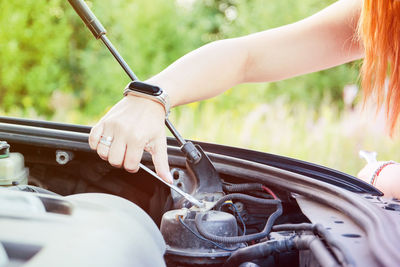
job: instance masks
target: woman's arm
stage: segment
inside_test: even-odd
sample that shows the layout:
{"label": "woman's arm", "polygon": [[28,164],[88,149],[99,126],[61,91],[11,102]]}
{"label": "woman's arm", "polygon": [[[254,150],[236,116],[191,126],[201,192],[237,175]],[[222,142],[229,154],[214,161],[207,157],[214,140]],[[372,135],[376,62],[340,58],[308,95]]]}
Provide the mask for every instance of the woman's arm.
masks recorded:
{"label": "woman's arm", "polygon": [[[383,192],[386,197],[391,197],[400,198],[400,164],[390,164],[383,167],[376,175],[374,180],[374,184],[377,188]],[[372,163],[367,165],[358,173],[357,177],[363,180],[369,184],[372,177],[376,171],[381,166],[382,162],[378,162],[376,163]]]}
{"label": "woman's arm", "polygon": [[337,2],[314,15],[301,21],[288,25],[238,38],[217,41],[204,46],[184,56],[148,81],[160,85],[167,90],[175,106],[212,97],[219,94],[237,84],[253,82],[268,82],[280,80],[303,74],[325,69],[363,57],[363,51],[356,34],[358,20],[361,10],[362,0],[343,0]]}
{"label": "woman's arm", "polygon": [[[237,84],[248,82],[274,81],[335,66],[362,57],[362,49],[356,38],[356,28],[361,9],[362,0],[342,0],[337,2],[318,13],[306,19],[289,25],[243,37],[213,42],[198,49],[186,55],[157,75],[147,81],[161,87],[170,95],[172,107],[179,105],[212,97],[219,94]],[[118,167],[124,166],[128,171],[136,172],[144,149],[151,153],[157,173],[165,180],[171,180],[168,164],[164,123],[165,114],[161,105],[150,100],[129,95],[119,102],[93,127],[89,139],[91,148],[96,150],[102,159],[109,161],[111,165]],[[110,148],[99,142],[101,136],[111,136],[114,140]]]}

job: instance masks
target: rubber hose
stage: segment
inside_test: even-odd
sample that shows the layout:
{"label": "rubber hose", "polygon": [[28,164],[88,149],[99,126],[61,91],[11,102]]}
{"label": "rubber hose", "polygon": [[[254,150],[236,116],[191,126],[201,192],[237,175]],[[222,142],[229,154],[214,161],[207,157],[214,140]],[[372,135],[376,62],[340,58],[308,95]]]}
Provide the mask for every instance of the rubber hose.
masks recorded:
{"label": "rubber hose", "polygon": [[217,203],[216,207],[220,207],[226,200],[235,199],[245,200],[249,202],[260,204],[265,204],[270,205],[272,204],[277,205],[276,211],[271,214],[268,219],[263,230],[258,233],[241,236],[227,237],[219,236],[209,233],[202,224],[202,220],[206,213],[197,213],[195,219],[195,224],[198,232],[206,238],[219,243],[230,244],[240,243],[247,242],[264,238],[270,233],[272,226],[277,218],[282,214],[282,205],[280,200],[275,200],[261,199],[241,194],[232,194],[226,196],[222,198]]}
{"label": "rubber hose", "polygon": [[275,231],[311,231],[325,240],[327,244],[338,249],[342,254],[345,261],[347,265],[355,265],[355,262],[352,257],[349,253],[337,240],[333,238],[332,234],[327,230],[326,231],[325,227],[321,224],[300,223],[302,224],[285,224],[273,226],[272,230]]}
{"label": "rubber hose", "polygon": [[295,248],[295,244],[294,239],[283,239],[285,240],[273,241],[269,241],[261,243],[247,247],[239,249],[232,253],[225,263],[224,263],[223,267],[229,267],[238,266],[245,262],[248,262],[257,259],[261,258],[265,258],[271,255],[275,252],[284,252],[292,250]]}
{"label": "rubber hose", "polygon": [[223,189],[230,192],[241,192],[246,191],[257,190],[261,191],[263,185],[259,183],[244,183],[240,184],[224,185],[223,184]]}
{"label": "rubber hose", "polygon": [[265,193],[265,191],[263,191],[262,184],[258,183],[244,183],[240,184],[235,184],[223,185],[223,189],[226,191],[231,192],[245,192],[254,196],[264,198],[271,198],[273,197],[269,194]]}
{"label": "rubber hose", "polygon": [[324,245],[320,239],[315,236],[303,236],[295,239],[295,245],[298,250],[310,250],[319,264],[319,266],[333,267],[340,266],[334,257]]}
{"label": "rubber hose", "polygon": [[313,228],[315,234],[319,235],[321,237],[325,240],[327,244],[333,247],[334,247],[340,251],[343,257],[343,259],[348,266],[354,266],[356,265],[354,260],[352,256],[347,249],[342,246],[337,240],[333,238],[332,234],[321,224],[315,224]]}
{"label": "rubber hose", "polygon": [[296,236],[296,237],[283,240],[275,241],[269,241],[236,250],[231,255],[224,264],[223,267],[229,267],[238,266],[243,263],[257,259],[264,258],[268,257],[274,253],[278,253],[290,251],[295,249],[300,250],[311,250],[317,261],[321,266],[336,266],[338,265],[334,257],[317,237],[313,236]]}

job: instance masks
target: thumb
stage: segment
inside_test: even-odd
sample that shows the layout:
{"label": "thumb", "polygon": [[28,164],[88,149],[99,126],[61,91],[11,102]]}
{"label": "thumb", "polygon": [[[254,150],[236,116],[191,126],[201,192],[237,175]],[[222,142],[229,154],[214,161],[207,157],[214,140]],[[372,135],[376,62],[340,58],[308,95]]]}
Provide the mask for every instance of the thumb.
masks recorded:
{"label": "thumb", "polygon": [[153,163],[154,163],[155,169],[158,175],[165,181],[171,184],[172,184],[173,180],[172,176],[169,169],[167,150],[166,136],[162,136],[164,137],[157,138],[154,142],[154,147],[152,151],[151,151]]}

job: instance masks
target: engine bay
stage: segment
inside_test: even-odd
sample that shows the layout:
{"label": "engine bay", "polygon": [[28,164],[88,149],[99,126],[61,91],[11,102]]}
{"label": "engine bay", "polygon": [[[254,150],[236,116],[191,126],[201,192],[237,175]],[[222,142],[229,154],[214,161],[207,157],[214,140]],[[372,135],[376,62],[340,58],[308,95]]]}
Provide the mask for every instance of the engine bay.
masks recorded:
{"label": "engine bay", "polygon": [[[121,169],[114,168],[107,163],[99,159],[95,153],[72,151],[25,145],[14,143],[11,151],[18,151],[23,155],[26,167],[29,171],[28,187],[13,181],[12,186],[24,191],[64,196],[72,196],[84,193],[104,193],[118,196],[133,202],[145,211],[158,226],[166,244],[166,249],[164,257],[167,266],[305,266],[309,264],[323,265],[334,263],[349,265],[353,260],[321,225],[312,223],[302,212],[296,200],[294,193],[277,187],[249,180],[236,169],[236,175],[219,174],[222,191],[203,194],[202,198],[206,205],[202,208],[195,207],[174,192],[142,170],[135,174],[129,173]],[[174,184],[188,192],[192,192],[197,181],[190,181],[190,172],[185,168],[184,159],[180,158],[171,164]],[[332,251],[332,243],[336,250]]]}
{"label": "engine bay", "polygon": [[[13,176],[10,171],[0,167],[1,176],[8,181],[1,188],[0,227],[18,229],[18,231],[5,231],[0,236],[0,252],[11,264],[0,262],[0,266],[44,266],[57,264],[57,266],[163,266],[390,266],[399,261],[397,250],[400,207],[397,200],[382,199],[381,193],[371,186],[343,173],[307,162],[255,151],[204,143],[199,143],[215,169],[208,173],[191,166],[177,143],[168,138],[168,158],[175,185],[203,202],[206,206],[198,208],[142,169],[133,174],[111,166],[88,147],[87,140],[89,127],[19,119],[0,117],[0,139],[8,142],[11,154],[19,153],[13,166],[17,166]],[[144,153],[141,163],[154,170],[150,154]],[[59,263],[57,255],[69,254]],[[24,174],[29,185],[24,185]]]}
{"label": "engine bay", "polygon": [[400,212],[400,201],[381,199],[382,194],[373,187],[346,174],[317,165],[270,154],[209,144],[201,147],[183,138],[168,119],[169,107],[167,95],[160,88],[140,82],[128,65],[106,36],[106,30],[83,0],[68,1],[95,37],[103,42],[132,81],[140,86],[141,94],[163,105],[166,112],[165,124],[175,138],[168,140],[168,159],[173,177],[174,191],[156,179],[150,155],[144,152],[141,171],[133,174],[113,167],[99,158],[87,145],[90,127],[2,117],[0,121],[0,139],[9,142],[0,144],[0,227],[11,230],[0,233],[0,266],[226,266],[398,266],[400,261],[397,249],[400,245],[398,216]]}

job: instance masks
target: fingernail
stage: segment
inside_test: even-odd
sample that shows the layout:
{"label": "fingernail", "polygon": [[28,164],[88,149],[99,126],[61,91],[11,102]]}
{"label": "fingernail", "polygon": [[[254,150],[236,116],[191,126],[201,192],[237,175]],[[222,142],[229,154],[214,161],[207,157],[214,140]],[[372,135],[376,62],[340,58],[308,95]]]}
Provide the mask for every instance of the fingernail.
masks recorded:
{"label": "fingernail", "polygon": [[173,182],[173,178],[171,173],[169,171],[166,176],[166,178],[167,178],[169,183],[172,184]]}

